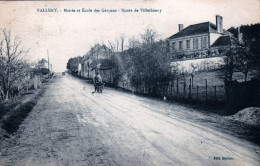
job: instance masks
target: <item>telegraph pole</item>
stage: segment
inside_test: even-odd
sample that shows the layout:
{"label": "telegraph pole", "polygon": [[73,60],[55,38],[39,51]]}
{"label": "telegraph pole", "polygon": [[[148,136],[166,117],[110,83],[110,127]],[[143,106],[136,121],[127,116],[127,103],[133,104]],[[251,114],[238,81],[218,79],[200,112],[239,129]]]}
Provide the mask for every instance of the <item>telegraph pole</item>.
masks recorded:
{"label": "telegraph pole", "polygon": [[80,73],[81,68],[80,70],[79,63],[79,55],[77,59],[78,61],[78,66],[77,64],[78,71],[78,75],[82,75]]}

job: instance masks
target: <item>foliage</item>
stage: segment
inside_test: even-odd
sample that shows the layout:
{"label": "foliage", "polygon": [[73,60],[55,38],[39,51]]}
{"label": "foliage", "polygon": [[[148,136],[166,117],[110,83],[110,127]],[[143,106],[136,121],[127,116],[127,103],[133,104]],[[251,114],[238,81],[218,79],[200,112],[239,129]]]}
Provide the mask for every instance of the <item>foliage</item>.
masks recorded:
{"label": "foliage", "polygon": [[[241,25],[240,27],[240,31],[243,35],[243,40],[247,42],[252,40],[254,38],[259,38],[260,34],[260,25],[258,22],[257,24],[245,25]],[[238,28],[234,27],[232,27],[227,30],[232,33],[233,35],[234,33],[234,37],[238,38]]]}
{"label": "foliage", "polygon": [[231,32],[234,36],[236,39],[238,36],[238,28],[236,28],[232,26],[232,27],[227,30],[227,31]]}
{"label": "foliage", "polygon": [[[251,64],[249,65],[253,65],[252,67],[257,70],[258,74],[258,78],[260,78],[260,46],[259,48],[260,42],[260,25],[258,22],[257,24],[245,25],[240,26],[240,31],[243,35],[244,46],[250,48],[250,55],[247,55],[247,57],[249,56],[250,62],[252,61],[253,64],[249,63]],[[231,27],[228,31],[232,32],[235,36],[235,37],[239,36],[236,34],[238,33],[237,28],[233,27]]]}
{"label": "foliage", "polygon": [[230,48],[230,49],[226,51],[224,59],[224,63],[225,63],[224,67],[225,81],[232,81],[233,75],[235,71],[236,61],[235,63],[236,55],[236,49],[234,48]]}
{"label": "foliage", "polygon": [[260,80],[254,79],[251,80],[246,82],[230,81],[226,83],[227,101],[228,106],[233,109],[238,110],[240,110],[247,107],[253,107],[251,106],[258,107],[260,106],[260,100],[259,96],[260,92]]}
{"label": "foliage", "polygon": [[48,61],[43,58],[44,59],[39,60],[36,64],[36,68],[33,70],[33,74],[40,75],[45,75],[49,74],[48,63]]}
{"label": "foliage", "polygon": [[48,66],[48,61],[43,58],[44,59],[39,60],[37,64],[37,68],[39,69],[43,68],[47,68],[48,67],[47,64]]}
{"label": "foliage", "polygon": [[247,47],[242,45],[239,46],[230,48],[230,49],[225,52],[225,56],[224,60],[225,64],[224,66],[225,78],[226,81],[232,81],[233,76],[234,72],[242,72],[245,76],[245,81],[247,81],[247,78],[248,72],[254,68],[254,64],[255,54],[253,54],[251,50]]}
{"label": "foliage", "polygon": [[165,82],[170,79],[170,74],[171,70],[170,63],[170,55],[167,51],[167,47],[165,42],[161,41],[153,44],[148,45],[144,45],[141,47],[131,48],[125,51],[121,55],[118,54],[114,60],[114,62],[116,65],[116,73],[119,78],[125,77],[130,80],[133,85],[137,85],[145,83],[146,84],[151,84],[159,82]]}
{"label": "foliage", "polygon": [[79,61],[81,58],[79,55],[78,57],[70,58],[68,62],[67,63],[67,69],[74,73],[78,72],[78,65]]}
{"label": "foliage", "polygon": [[255,54],[252,53],[248,47],[242,46],[237,48],[236,65],[236,69],[241,72],[245,75],[245,81],[247,81],[248,72],[253,69],[254,65],[254,58]]}

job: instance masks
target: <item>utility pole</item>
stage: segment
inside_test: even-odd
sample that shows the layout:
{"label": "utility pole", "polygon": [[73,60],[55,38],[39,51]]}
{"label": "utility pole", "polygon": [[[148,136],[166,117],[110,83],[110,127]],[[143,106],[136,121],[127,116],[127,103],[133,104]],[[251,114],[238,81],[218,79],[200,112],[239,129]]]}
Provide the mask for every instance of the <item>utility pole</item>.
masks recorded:
{"label": "utility pole", "polygon": [[49,57],[49,53],[47,48],[48,63],[48,78],[50,78],[50,68]]}
{"label": "utility pole", "polygon": [[78,66],[77,64],[78,71],[78,75],[80,75],[81,77],[80,71],[81,73],[80,69],[81,70],[79,62],[79,55],[77,59],[78,61]]}

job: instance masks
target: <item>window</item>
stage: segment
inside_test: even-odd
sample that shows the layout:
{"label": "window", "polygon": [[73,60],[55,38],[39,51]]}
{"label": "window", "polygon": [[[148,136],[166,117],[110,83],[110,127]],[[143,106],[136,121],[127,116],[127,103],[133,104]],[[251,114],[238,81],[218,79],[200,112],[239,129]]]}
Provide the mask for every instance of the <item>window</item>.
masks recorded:
{"label": "window", "polygon": [[196,46],[195,42],[196,44],[196,39],[193,39],[193,48],[195,51],[196,47],[195,44]]}
{"label": "window", "polygon": [[201,36],[201,49],[204,48],[203,36],[202,38]]}
{"label": "window", "polygon": [[176,49],[176,43],[174,42],[172,42],[172,50],[175,51]]}
{"label": "window", "polygon": [[204,48],[207,48],[207,37],[204,37]]}
{"label": "window", "polygon": [[201,48],[206,48],[207,46],[207,37],[202,37],[201,40]]}
{"label": "window", "polygon": [[193,47],[194,51],[196,49],[198,49],[198,38],[194,39],[193,40]]}
{"label": "window", "polygon": [[190,40],[186,40],[186,45],[187,49],[190,49]]}
{"label": "window", "polygon": [[183,48],[183,42],[181,41],[179,41],[179,50],[182,50]]}

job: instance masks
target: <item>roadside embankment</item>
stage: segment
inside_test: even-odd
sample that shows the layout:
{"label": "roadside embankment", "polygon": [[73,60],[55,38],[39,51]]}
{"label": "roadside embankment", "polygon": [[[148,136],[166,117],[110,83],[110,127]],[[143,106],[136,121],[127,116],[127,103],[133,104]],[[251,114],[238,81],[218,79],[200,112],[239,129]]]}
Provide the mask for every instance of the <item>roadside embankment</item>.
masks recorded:
{"label": "roadside embankment", "polygon": [[30,89],[30,90],[19,97],[0,103],[0,141],[1,143],[3,139],[8,138],[17,131],[22,123],[26,118],[37,103],[38,99],[44,94],[46,87],[44,83],[40,89]]}

